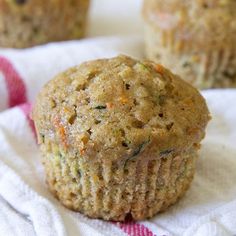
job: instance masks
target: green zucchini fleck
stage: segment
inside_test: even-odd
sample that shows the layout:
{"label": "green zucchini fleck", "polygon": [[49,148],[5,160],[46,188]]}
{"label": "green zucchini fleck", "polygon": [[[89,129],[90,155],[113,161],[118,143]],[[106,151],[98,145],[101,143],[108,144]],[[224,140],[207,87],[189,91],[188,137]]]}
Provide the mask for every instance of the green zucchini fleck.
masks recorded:
{"label": "green zucchini fleck", "polygon": [[190,65],[190,63],[188,62],[184,62],[182,66],[185,67],[191,66]]}
{"label": "green zucchini fleck", "polygon": [[101,110],[102,109],[106,109],[106,106],[102,105],[97,105],[99,106],[94,107],[94,109],[97,109]]}
{"label": "green zucchini fleck", "polygon": [[60,151],[59,153],[59,157],[61,161],[61,162],[65,163],[65,157]]}
{"label": "green zucchini fleck", "polygon": [[167,149],[165,150],[160,152],[160,156],[164,156],[169,154],[173,152],[175,150],[173,149]]}
{"label": "green zucchini fleck", "polygon": [[138,146],[130,156],[126,159],[124,163],[124,167],[125,167],[128,161],[133,160],[141,153],[142,153],[147,146],[150,142],[150,137],[149,139]]}
{"label": "green zucchini fleck", "polygon": [[77,171],[79,178],[81,178],[83,174],[82,170],[78,169],[80,170],[77,170]]}
{"label": "green zucchini fleck", "polygon": [[149,70],[148,66],[147,66],[142,63],[137,63],[137,66],[143,71],[149,71]]}
{"label": "green zucchini fleck", "polygon": [[161,95],[158,97],[159,105],[163,106],[162,105],[164,104],[165,100],[165,96],[164,95]]}
{"label": "green zucchini fleck", "polygon": [[41,133],[39,134],[40,136],[40,140],[43,144],[45,140],[45,135]]}

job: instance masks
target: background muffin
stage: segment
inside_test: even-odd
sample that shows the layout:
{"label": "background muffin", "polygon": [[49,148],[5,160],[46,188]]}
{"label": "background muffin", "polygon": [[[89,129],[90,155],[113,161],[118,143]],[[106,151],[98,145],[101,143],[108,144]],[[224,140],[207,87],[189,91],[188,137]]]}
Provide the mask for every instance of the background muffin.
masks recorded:
{"label": "background muffin", "polygon": [[48,83],[39,94],[34,109],[33,115],[40,144],[49,187],[64,205],[74,210],[79,211],[91,217],[102,218],[106,220],[124,220],[129,214],[137,221],[152,216],[156,213],[163,210],[178,199],[188,187],[193,177],[199,144],[204,135],[204,131],[209,118],[208,110],[204,100],[197,90],[163,67],[148,61],[141,62],[125,56],[120,56],[113,58],[86,62],[59,75]]}
{"label": "background muffin", "polygon": [[12,0],[0,0],[0,47],[13,47],[20,48],[27,47],[52,41],[57,41],[81,38],[84,34],[85,30],[86,17],[89,4],[89,0]]}
{"label": "background muffin", "polygon": [[160,61],[165,65],[173,69],[174,72],[180,75],[189,82],[200,88],[223,87],[236,87],[236,1],[228,0],[194,0],[190,1],[174,0],[168,0],[164,1],[158,0],[144,0],[143,12],[146,23],[146,51],[147,57],[156,61]]}

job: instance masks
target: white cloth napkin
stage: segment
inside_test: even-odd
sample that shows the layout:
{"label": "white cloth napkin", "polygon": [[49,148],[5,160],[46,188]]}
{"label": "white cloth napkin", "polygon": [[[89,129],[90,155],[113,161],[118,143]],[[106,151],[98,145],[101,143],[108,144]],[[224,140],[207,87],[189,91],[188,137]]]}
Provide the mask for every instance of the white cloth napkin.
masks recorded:
{"label": "white cloth napkin", "polygon": [[208,127],[207,134],[202,147],[201,156],[197,164],[196,175],[189,191],[178,203],[171,207],[164,213],[158,215],[150,220],[133,223],[116,223],[90,219],[80,214],[66,209],[54,198],[48,190],[46,185],[42,166],[40,162],[40,154],[35,139],[33,124],[29,115],[31,106],[40,88],[57,73],[69,67],[89,59],[103,57],[109,57],[122,53],[139,58],[143,56],[143,41],[138,37],[111,37],[61,43],[56,43],[25,50],[1,49],[0,54],[0,235],[18,236],[25,235],[55,236],[60,235],[80,235],[84,236],[103,235],[113,236],[117,235],[144,236],[182,235],[189,236],[228,236],[236,234],[236,149],[235,145],[236,135],[235,123],[236,119],[236,90],[209,90],[203,92],[212,114],[213,118]]}

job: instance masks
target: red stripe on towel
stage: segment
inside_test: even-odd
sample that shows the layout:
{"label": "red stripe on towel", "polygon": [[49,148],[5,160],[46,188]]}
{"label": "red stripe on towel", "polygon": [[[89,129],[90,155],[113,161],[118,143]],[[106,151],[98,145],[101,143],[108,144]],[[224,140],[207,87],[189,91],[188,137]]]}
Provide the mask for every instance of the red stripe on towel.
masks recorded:
{"label": "red stripe on towel", "polygon": [[27,102],[26,86],[25,86],[24,82],[21,77],[15,69],[14,67],[8,59],[4,57],[0,56],[0,72],[2,72],[4,76],[6,82],[6,86],[8,91],[8,103],[9,107],[11,107]]}
{"label": "red stripe on towel", "polygon": [[22,111],[26,118],[29,126],[32,129],[30,130],[34,133],[33,134],[36,141],[36,135],[35,126],[33,121],[31,117],[32,105],[29,103],[23,103],[25,104],[21,104],[19,107],[20,110]]}
{"label": "red stripe on towel", "polygon": [[118,222],[117,221],[116,225],[128,235],[131,236],[157,236],[152,231],[142,224],[137,223],[133,222],[124,223]]}

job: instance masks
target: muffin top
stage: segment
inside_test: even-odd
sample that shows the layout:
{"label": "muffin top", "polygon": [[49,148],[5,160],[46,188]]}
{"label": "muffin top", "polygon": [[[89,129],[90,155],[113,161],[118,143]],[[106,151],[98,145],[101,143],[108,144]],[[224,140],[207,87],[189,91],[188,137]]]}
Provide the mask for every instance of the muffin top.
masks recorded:
{"label": "muffin top", "polygon": [[190,0],[192,1],[184,0],[168,0],[164,1],[160,0],[145,0],[143,10],[144,18],[151,24],[164,30],[174,30],[174,38],[185,41],[190,41],[194,44],[204,48],[205,50],[217,47],[221,47],[223,48],[229,44],[236,51],[235,43],[236,39],[236,0]]}
{"label": "muffin top", "polygon": [[76,6],[83,4],[87,4],[88,0],[46,0],[48,1],[42,0],[0,0],[0,11],[4,13],[10,13],[15,14],[19,13],[23,14],[23,15],[27,13],[27,16],[30,12],[32,16],[33,15],[35,14],[44,16],[43,15],[48,13],[53,15],[54,11],[58,11],[58,7],[61,11],[62,8],[65,11],[68,7],[72,9],[75,8],[74,10],[76,11]]}
{"label": "muffin top", "polygon": [[173,152],[185,150],[198,143],[204,136],[204,130],[209,119],[209,113],[204,99],[197,90],[162,66],[149,61],[139,61],[122,55],[114,58],[89,61],[70,69],[58,75],[45,86],[38,96],[34,107],[33,116],[37,129],[39,143],[49,142],[58,144],[64,151],[92,159],[97,159],[106,157],[114,160],[134,157],[140,155],[150,158],[155,158]]}

